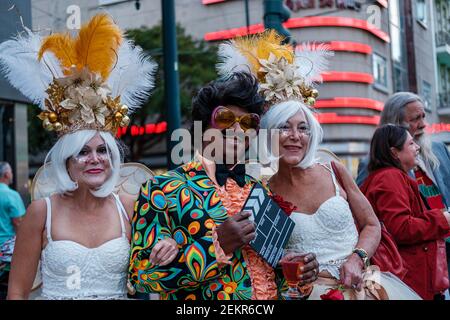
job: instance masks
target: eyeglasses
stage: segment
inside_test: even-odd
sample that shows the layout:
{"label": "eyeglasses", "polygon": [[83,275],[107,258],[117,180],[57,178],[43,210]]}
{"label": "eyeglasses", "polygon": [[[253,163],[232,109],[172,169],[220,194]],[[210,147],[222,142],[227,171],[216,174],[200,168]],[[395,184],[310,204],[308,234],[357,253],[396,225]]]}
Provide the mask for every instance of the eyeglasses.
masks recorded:
{"label": "eyeglasses", "polygon": [[240,127],[245,131],[252,129],[257,130],[259,129],[260,119],[259,115],[254,113],[247,113],[239,117],[234,114],[231,110],[223,106],[217,106],[213,111],[211,118],[211,123],[214,128],[222,130],[230,128],[236,123],[239,123]]}
{"label": "eyeglasses", "polygon": [[282,136],[289,136],[294,134],[294,130],[296,130],[300,136],[308,136],[312,133],[311,132],[310,128],[306,125],[299,125],[299,126],[295,128],[286,125],[277,129],[279,130],[279,131]]}

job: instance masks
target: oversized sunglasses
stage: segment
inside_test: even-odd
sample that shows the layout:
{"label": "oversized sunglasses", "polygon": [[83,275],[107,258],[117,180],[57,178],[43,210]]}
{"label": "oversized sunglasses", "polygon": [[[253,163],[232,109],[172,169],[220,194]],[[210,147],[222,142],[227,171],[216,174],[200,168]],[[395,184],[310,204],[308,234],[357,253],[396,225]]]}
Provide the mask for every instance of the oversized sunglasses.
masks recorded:
{"label": "oversized sunglasses", "polygon": [[211,118],[211,123],[214,128],[222,130],[230,128],[236,123],[239,123],[240,127],[245,131],[252,129],[257,130],[259,129],[260,119],[259,115],[254,113],[247,113],[241,116],[236,116],[233,111],[223,106],[217,106],[213,111]]}

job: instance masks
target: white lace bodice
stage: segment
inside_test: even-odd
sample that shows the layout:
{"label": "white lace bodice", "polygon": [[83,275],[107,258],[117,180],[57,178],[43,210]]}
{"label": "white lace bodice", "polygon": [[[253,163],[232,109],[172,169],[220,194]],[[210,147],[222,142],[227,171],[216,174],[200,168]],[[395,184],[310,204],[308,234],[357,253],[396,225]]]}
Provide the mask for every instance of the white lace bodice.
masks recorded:
{"label": "white lace bodice", "polygon": [[357,243],[358,239],[358,234],[350,207],[348,203],[344,198],[340,196],[339,186],[336,181],[334,173],[331,169],[324,165],[324,167],[330,171],[336,191],[336,195],[323,202],[314,214],[306,214],[298,212],[293,212],[290,217],[294,220],[295,226],[287,247],[290,248],[297,248],[304,252],[311,252],[315,253],[319,264],[319,271],[326,271],[339,280],[339,270],[342,265],[351,254]]}
{"label": "white lace bodice", "polygon": [[47,205],[47,217],[46,224],[48,243],[42,251],[41,256],[42,296],[47,299],[121,299],[126,298],[127,288],[127,272],[129,261],[130,245],[126,233],[123,216],[128,217],[118,197],[114,195],[120,219],[122,232],[120,237],[108,241],[96,248],[89,248],[70,240],[59,240],[53,241],[51,237],[51,202],[49,198],[45,198]]}

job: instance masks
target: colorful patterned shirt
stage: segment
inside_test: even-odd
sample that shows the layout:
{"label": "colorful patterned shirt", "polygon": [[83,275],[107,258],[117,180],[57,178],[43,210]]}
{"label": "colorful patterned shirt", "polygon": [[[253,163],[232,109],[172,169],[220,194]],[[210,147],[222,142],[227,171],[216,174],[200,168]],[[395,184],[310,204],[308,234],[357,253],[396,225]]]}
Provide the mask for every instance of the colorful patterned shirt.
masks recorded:
{"label": "colorful patterned shirt", "polygon": [[[264,298],[265,295],[255,295],[253,287],[257,282],[259,271],[251,272],[256,269],[248,268],[248,263],[254,263],[254,259],[248,255],[249,250],[236,250],[231,257],[230,264],[223,265],[217,260],[213,234],[213,229],[228,218],[226,199],[221,198],[220,193],[199,161],[192,161],[181,167],[150,180],[143,185],[135,207],[135,211],[132,223],[132,245],[129,278],[136,291],[142,293],[159,293],[164,300],[247,300],[254,298]],[[152,248],[158,241],[168,237],[175,239],[179,247],[179,253],[173,261],[165,266],[154,265],[148,261]],[[246,186],[242,189],[249,190],[257,182],[249,176],[246,176]],[[275,275],[265,272],[263,282],[270,278],[273,284]],[[274,298],[271,284],[267,294]]]}

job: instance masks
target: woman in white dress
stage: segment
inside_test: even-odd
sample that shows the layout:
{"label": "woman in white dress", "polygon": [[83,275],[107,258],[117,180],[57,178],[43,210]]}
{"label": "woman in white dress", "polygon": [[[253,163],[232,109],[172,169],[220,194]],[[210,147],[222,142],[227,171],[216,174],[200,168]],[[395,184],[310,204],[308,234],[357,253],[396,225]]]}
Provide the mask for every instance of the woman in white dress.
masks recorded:
{"label": "woman in white dress", "polygon": [[83,130],[65,136],[58,141],[51,153],[53,174],[60,183],[60,192],[47,198],[34,201],[29,206],[22,226],[19,230],[12,262],[8,294],[8,299],[27,299],[37,270],[39,260],[41,259],[42,297],[48,299],[88,299],[93,298],[102,299],[125,298],[127,291],[127,280],[126,275],[129,257],[130,222],[133,209],[134,198],[130,196],[118,196],[112,193],[120,163],[120,152],[111,134],[92,130]]}
{"label": "woman in white dress", "polygon": [[[131,224],[135,197],[114,194],[123,157],[117,142],[114,137],[120,127],[126,127],[129,123],[128,113],[142,105],[153,85],[153,74],[156,64],[143,55],[142,50],[123,38],[121,31],[108,15],[100,14],[95,16],[81,28],[77,38],[64,34],[56,34],[43,38],[27,30],[27,34],[0,44],[0,65],[8,80],[27,97],[41,107],[42,111],[39,116],[45,129],[57,132],[58,140],[47,156],[51,161],[46,170],[56,187],[56,193],[44,199],[33,201],[28,208],[23,222],[18,231],[9,280],[8,299],[28,299],[40,260],[42,280],[42,297],[48,299],[122,299],[127,297],[127,272],[129,264]],[[161,264],[172,259],[177,250],[174,240],[160,241],[160,249],[153,259]]]}
{"label": "woman in white dress", "polygon": [[[277,164],[278,170],[269,180],[269,187],[277,200],[286,209],[286,201],[297,207],[291,216],[296,224],[287,247],[299,249],[296,255],[309,252],[315,254],[319,265],[319,276],[313,283],[309,298],[318,299],[329,289],[342,290],[346,299],[379,299],[384,298],[397,299],[401,298],[414,299],[419,297],[398,279],[389,274],[383,274],[367,267],[369,260],[378,247],[381,235],[379,222],[371,206],[342,165],[336,162],[336,173],[330,164],[319,164],[316,160],[316,150],[322,138],[322,129],[310,110],[315,103],[318,92],[313,86],[328,66],[328,58],[332,55],[324,44],[316,45],[303,44],[295,48],[272,30],[253,36],[235,39],[220,45],[218,50],[219,60],[217,67],[219,74],[226,77],[230,72],[238,70],[250,70],[258,79],[260,83],[259,91],[266,99],[266,112],[261,121],[261,130],[270,130],[268,145],[279,151],[268,158],[272,163],[272,169]],[[283,260],[291,260],[295,255],[291,253],[284,255]],[[300,285],[311,286],[301,278]],[[259,159],[265,161],[260,152]],[[258,143],[259,148],[265,143]],[[259,138],[263,136],[260,130]]]}
{"label": "woman in white dress", "polygon": [[322,128],[308,107],[296,100],[289,100],[272,106],[262,119],[262,129],[278,129],[279,145],[279,155],[273,160],[278,162],[278,170],[269,180],[270,191],[296,206],[290,217],[295,221],[295,227],[287,248],[296,248],[303,252],[315,252],[319,265],[318,279],[312,284],[309,299],[318,299],[330,289],[341,289],[344,299],[419,299],[418,295],[392,274],[382,273],[369,265],[370,258],[377,249],[380,239],[380,225],[370,204],[355,184],[343,165],[339,163],[329,164],[318,163],[316,159],[316,150],[322,138]]}
{"label": "woman in white dress", "polygon": [[[12,262],[9,284],[8,299],[27,299],[35,276],[39,260],[41,259],[42,297],[46,299],[122,299],[127,297],[127,273],[129,265],[131,222],[135,198],[130,195],[117,195],[113,193],[121,160],[119,149],[116,142],[110,133],[92,130],[82,130],[64,136],[59,140],[51,151],[52,164],[50,169],[58,182],[60,192],[44,199],[33,201],[28,208],[23,224],[19,230]],[[174,241],[163,240],[159,256],[169,255],[168,260],[178,251]]]}

